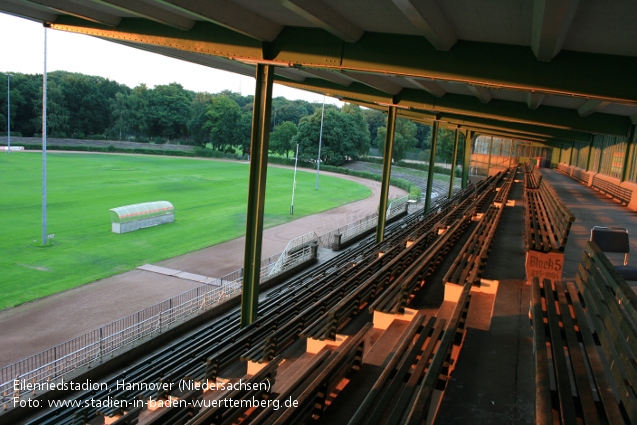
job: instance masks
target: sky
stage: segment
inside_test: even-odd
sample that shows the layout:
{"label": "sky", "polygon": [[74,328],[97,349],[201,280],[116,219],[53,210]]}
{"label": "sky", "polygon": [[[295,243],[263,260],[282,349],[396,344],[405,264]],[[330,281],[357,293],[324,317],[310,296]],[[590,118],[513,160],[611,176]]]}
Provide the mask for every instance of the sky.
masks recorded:
{"label": "sky", "polygon": [[[255,86],[255,79],[147,52],[85,35],[69,33],[48,29],[47,34],[47,72],[60,70],[104,77],[126,85],[132,88],[144,82],[148,87],[176,82],[182,85],[185,89],[201,92],[217,93],[223,90],[229,90],[246,95],[254,94]],[[0,13],[0,72],[17,72],[29,74],[42,74],[44,67],[44,27],[39,23]],[[273,97],[283,96],[291,100],[300,99],[312,102],[322,102],[324,96],[275,84],[273,88]],[[326,97],[326,103],[341,104],[337,99]]]}

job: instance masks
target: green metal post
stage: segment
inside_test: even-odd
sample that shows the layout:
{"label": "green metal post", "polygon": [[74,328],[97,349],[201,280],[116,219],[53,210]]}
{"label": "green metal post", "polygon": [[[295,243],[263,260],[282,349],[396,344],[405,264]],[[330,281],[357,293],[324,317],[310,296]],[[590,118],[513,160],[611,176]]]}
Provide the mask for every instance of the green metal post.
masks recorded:
{"label": "green metal post", "polygon": [[387,204],[388,198],[389,185],[391,174],[391,168],[395,129],[395,125],[397,110],[395,106],[389,106],[388,113],[386,131],[386,137],[384,149],[383,164],[383,169],[378,217],[376,242],[379,243],[383,241],[385,228]]}
{"label": "green metal post", "polygon": [[425,204],[425,212],[429,211],[431,202],[432,187],[433,183],[433,178],[435,163],[435,158],[437,141],[439,122],[434,120],[432,128],[432,138],[430,155],[429,164],[429,169],[428,173],[427,182]]}
{"label": "green metal post", "polygon": [[571,142],[571,148],[569,162],[569,166],[571,166],[574,164],[572,163],[573,157],[573,153],[575,149],[575,141]]}
{"label": "green metal post", "polygon": [[241,317],[240,326],[244,327],[254,322],[257,317],[260,275],[263,223],[267,169],[267,162],[269,142],[272,90],[274,71],[274,66],[258,64],[256,68],[256,84],[251,133],[250,163],[248,193],[244,264],[243,288],[241,303]]}
{"label": "green metal post", "polygon": [[599,173],[601,172],[603,161],[604,156],[604,152],[605,144],[603,139],[600,144],[600,148],[599,159],[596,172]]}
{"label": "green metal post", "polygon": [[450,199],[453,195],[453,191],[455,178],[455,170],[457,159],[460,133],[458,129],[456,129],[455,134],[454,144],[451,162],[451,167],[450,180],[448,196]]}
{"label": "green metal post", "polygon": [[487,177],[489,176],[491,163],[492,155],[493,140],[493,136],[490,136],[489,149],[488,161],[487,166]]}
{"label": "green metal post", "polygon": [[625,181],[628,177],[628,172],[630,168],[632,168],[633,164],[635,148],[635,144],[637,140],[637,126],[633,125],[631,128],[630,134],[628,138],[627,143],[624,161],[623,167],[621,175],[621,182]]}
{"label": "green metal post", "polygon": [[474,131],[468,131],[465,136],[465,145],[463,163],[462,180],[461,184],[461,188],[466,188],[468,184],[471,153],[471,149],[473,141],[474,135]]}
{"label": "green metal post", "polygon": [[592,134],[590,137],[589,149],[586,167],[586,171],[589,171],[590,167],[590,163],[594,146],[594,138]]}

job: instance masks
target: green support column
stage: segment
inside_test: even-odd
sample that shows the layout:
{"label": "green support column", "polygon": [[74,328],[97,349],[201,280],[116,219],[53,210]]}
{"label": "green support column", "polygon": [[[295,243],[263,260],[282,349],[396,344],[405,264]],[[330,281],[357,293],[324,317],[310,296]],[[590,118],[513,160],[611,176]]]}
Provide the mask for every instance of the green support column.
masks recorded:
{"label": "green support column", "polygon": [[465,188],[468,186],[469,170],[470,165],[471,151],[474,135],[474,131],[468,131],[465,135],[465,145],[463,163],[462,180],[461,184],[461,188]]}
{"label": "green support column", "polygon": [[574,164],[572,163],[573,157],[573,153],[575,149],[575,142],[571,142],[571,148],[569,162],[569,166],[571,166]]}
{"label": "green support column", "polygon": [[586,167],[586,171],[589,171],[590,167],[590,163],[594,146],[594,138],[592,134],[590,137],[589,149]]}
{"label": "green support column", "polygon": [[[605,144],[603,138],[600,143],[600,145],[599,149],[600,149],[597,167],[596,168],[596,173],[600,173],[602,168],[603,159],[604,153]],[[595,136],[592,137],[595,138]]]}
{"label": "green support column", "polygon": [[560,145],[559,152],[558,164],[562,162],[562,158],[563,148],[564,150],[563,145]]}
{"label": "green support column", "polygon": [[258,64],[256,68],[256,84],[251,133],[250,163],[245,244],[243,287],[241,303],[241,328],[255,322],[257,316],[260,276],[261,253],[267,169],[272,93],[274,66]]}
{"label": "green support column", "polygon": [[386,131],[386,137],[384,149],[383,164],[383,169],[378,217],[376,242],[379,243],[383,241],[385,228],[388,195],[391,173],[391,168],[394,138],[396,116],[397,110],[395,106],[389,106],[388,113]]}
{"label": "green support column", "polygon": [[455,167],[457,160],[460,133],[458,129],[456,129],[455,134],[454,144],[451,162],[451,167],[450,180],[448,196],[450,199],[453,195],[453,192],[455,176]]}
{"label": "green support column", "polygon": [[430,154],[429,165],[429,169],[428,173],[427,182],[425,202],[425,212],[429,211],[431,202],[431,197],[433,181],[433,177],[435,164],[435,159],[439,122],[434,120],[432,128],[432,138]]}
{"label": "green support column", "polygon": [[631,131],[627,143],[623,167],[621,177],[621,182],[626,181],[628,177],[629,169],[632,168],[633,164],[635,148],[635,144],[637,141],[637,126],[631,126]]}
{"label": "green support column", "polygon": [[489,153],[487,167],[487,177],[489,176],[491,163],[492,155],[493,140],[493,136],[490,136],[489,148]]}

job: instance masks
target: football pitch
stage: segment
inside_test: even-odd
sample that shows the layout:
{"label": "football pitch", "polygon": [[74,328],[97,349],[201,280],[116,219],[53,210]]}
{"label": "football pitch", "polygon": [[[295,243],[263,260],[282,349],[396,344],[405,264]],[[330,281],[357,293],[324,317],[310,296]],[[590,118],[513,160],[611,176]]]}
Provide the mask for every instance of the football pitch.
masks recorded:
{"label": "football pitch", "polygon": [[[42,244],[42,157],[40,153],[22,152],[0,155],[0,220],[2,227],[0,233],[0,310],[129,270],[143,264],[156,262],[242,236],[245,232],[248,176],[248,163],[157,156],[51,153],[47,154],[47,234],[55,235],[46,246]],[[268,167],[264,227],[270,227],[371,196],[370,189],[354,182],[321,174],[320,191],[315,191],[315,173],[297,172],[294,216],[289,215],[294,170]],[[110,208],[158,200],[170,201],[175,207],[175,222],[124,234],[111,233]]]}

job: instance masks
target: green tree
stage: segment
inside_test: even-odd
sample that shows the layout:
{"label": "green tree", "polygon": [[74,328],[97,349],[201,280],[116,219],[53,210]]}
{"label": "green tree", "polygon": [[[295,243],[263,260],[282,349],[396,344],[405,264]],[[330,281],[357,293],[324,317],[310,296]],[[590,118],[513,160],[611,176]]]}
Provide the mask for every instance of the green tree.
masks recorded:
{"label": "green tree", "polygon": [[114,99],[111,99],[111,103],[110,107],[112,120],[111,121],[111,125],[107,130],[107,136],[110,138],[116,138],[119,140],[123,140],[126,138],[128,125],[130,118],[129,116],[130,112],[128,96],[123,93],[117,92]]}
{"label": "green tree", "polygon": [[[341,113],[338,109],[326,107],[323,126],[321,160],[330,165],[341,165],[347,160],[357,156],[358,142],[356,136],[358,132],[352,130],[356,128],[356,122],[349,114]],[[301,120],[295,141],[300,144],[302,152],[299,157],[303,160],[312,161],[317,159],[320,130],[321,116],[321,111],[317,110],[314,114]]]}
{"label": "green tree", "polygon": [[296,143],[292,142],[298,131],[297,126],[292,122],[286,121],[276,127],[270,138],[269,151],[282,155],[286,155],[286,158],[289,158],[289,152],[294,149]]}
{"label": "green tree", "polygon": [[370,134],[368,126],[362,111],[358,105],[350,104],[345,104],[341,110],[342,113],[348,115],[351,119],[353,125],[350,130],[354,132],[353,136],[355,139],[355,153],[352,157],[357,158],[361,156],[365,156],[369,153],[370,145]]}
{"label": "green tree", "polygon": [[212,94],[200,92],[196,94],[190,105],[190,116],[187,125],[188,133],[193,143],[197,145],[205,146],[210,140],[210,132],[205,128],[207,107],[212,98]]}
{"label": "green tree", "polygon": [[210,141],[214,149],[224,149],[229,146],[233,146],[240,142],[241,138],[240,128],[242,113],[240,108],[236,101],[225,95],[214,95],[208,104],[206,114],[206,122],[203,127],[208,130],[210,134]]}
{"label": "green tree", "polygon": [[68,137],[70,132],[70,112],[65,106],[63,90],[61,86],[52,81],[47,84],[47,134],[52,137]]}
{"label": "green tree", "polygon": [[[392,154],[392,158],[395,162],[405,159],[406,153],[416,145],[416,135],[417,129],[415,123],[407,119],[401,118],[397,118],[396,121]],[[386,135],[386,127],[379,127],[377,133],[377,140],[380,156],[384,155],[384,147]]]}
{"label": "green tree", "polygon": [[165,139],[175,139],[187,135],[187,124],[190,117],[190,106],[194,94],[186,92],[180,84],[174,83],[167,85],[159,85],[149,92],[148,111],[149,135],[152,137],[159,137]]}
{"label": "green tree", "polygon": [[139,140],[143,140],[149,136],[149,122],[148,118],[149,100],[149,90],[145,84],[141,84],[133,89],[128,100],[130,107],[130,112],[129,116],[130,122],[130,129],[135,137]]}
{"label": "green tree", "polygon": [[375,147],[377,147],[377,131],[379,127],[386,127],[386,114],[381,111],[376,110],[372,109],[365,109],[363,113],[368,126],[371,144]]}
{"label": "green tree", "polygon": [[452,158],[454,144],[455,138],[455,132],[451,130],[440,128],[438,131],[437,143],[436,152],[436,160],[441,161],[446,163],[450,163]]}

